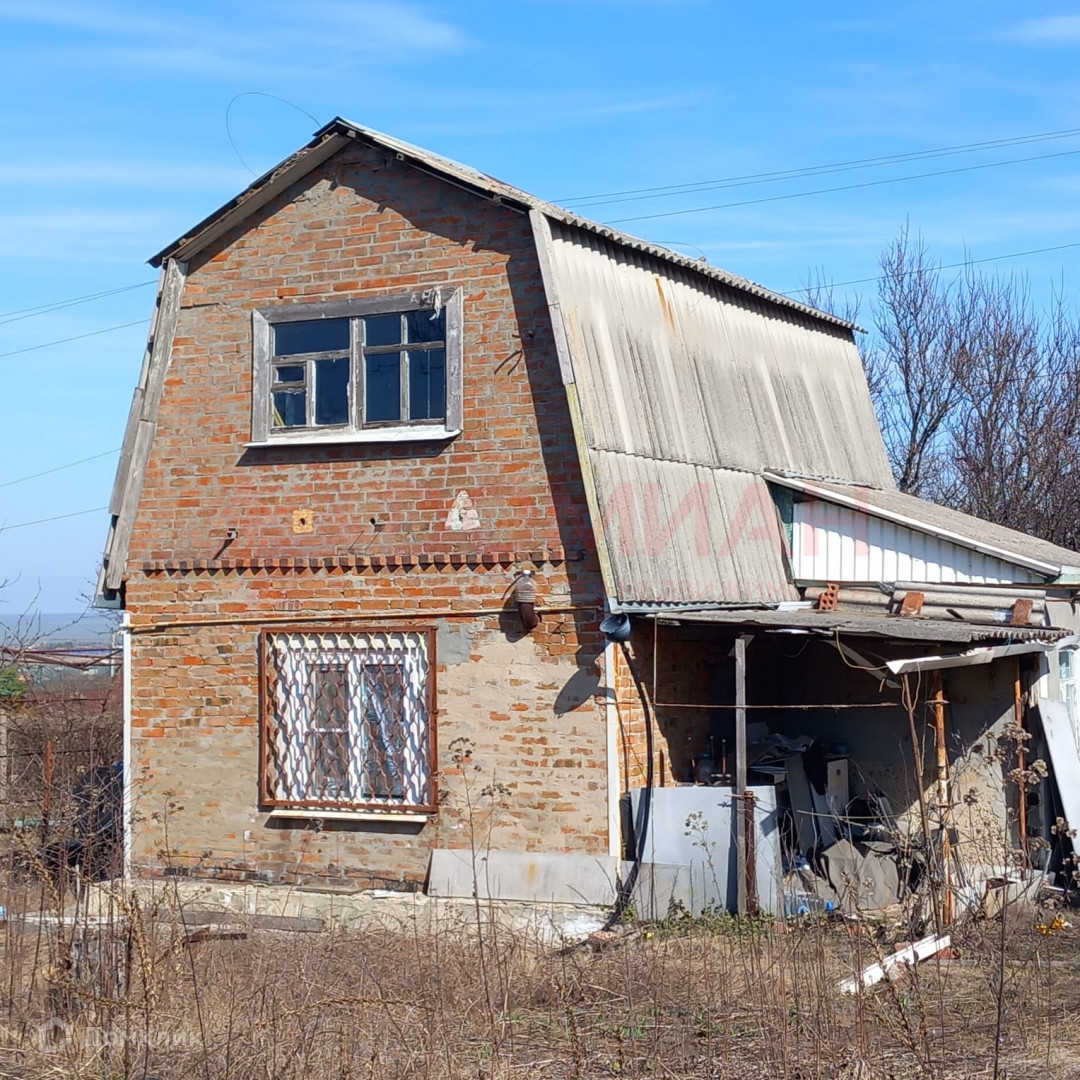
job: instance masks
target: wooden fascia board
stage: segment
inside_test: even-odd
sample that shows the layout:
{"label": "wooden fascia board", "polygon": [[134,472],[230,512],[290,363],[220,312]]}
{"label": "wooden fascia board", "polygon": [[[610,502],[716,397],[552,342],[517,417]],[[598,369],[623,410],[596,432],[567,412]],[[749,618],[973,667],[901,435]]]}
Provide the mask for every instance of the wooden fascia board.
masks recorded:
{"label": "wooden fascia board", "polygon": [[113,518],[106,541],[104,573],[101,578],[105,590],[120,589],[126,567],[129,546],[140,499],[166,376],[172,353],[186,273],[186,265],[170,258],[163,267],[158,297],[138,386],[135,391],[110,505]]}
{"label": "wooden fascia board", "polygon": [[559,298],[558,275],[554,265],[551,230],[548,220],[543,212],[532,208],[529,213],[561,375],[565,390],[579,464],[606,594],[613,606],[617,605],[616,585],[604,527],[599,496],[592,467],[591,451],[587,441],[578,385],[575,379],[572,352]]}

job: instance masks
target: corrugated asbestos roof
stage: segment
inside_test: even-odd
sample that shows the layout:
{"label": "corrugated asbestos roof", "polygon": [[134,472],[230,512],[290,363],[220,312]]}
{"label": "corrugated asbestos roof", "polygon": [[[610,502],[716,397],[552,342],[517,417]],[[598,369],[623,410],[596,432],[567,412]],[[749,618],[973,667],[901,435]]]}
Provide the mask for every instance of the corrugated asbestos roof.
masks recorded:
{"label": "corrugated asbestos roof", "polygon": [[551,254],[559,302],[582,404],[585,435],[590,447],[663,460],[756,472],[783,469],[884,486],[893,480],[852,335],[838,332],[797,314],[712,285],[643,253],[627,250],[590,232],[555,222],[551,227]]}
{"label": "corrugated asbestos roof", "polygon": [[836,501],[864,512],[929,532],[981,552],[1030,566],[1049,577],[1060,575],[1067,568],[1080,567],[1080,554],[1023,533],[898,491],[890,487],[853,485],[781,475],[778,471],[768,479],[823,499]]}
{"label": "corrugated asbestos roof", "polygon": [[1070,635],[1068,630],[1047,628],[1020,628],[977,625],[955,620],[951,621],[895,616],[848,615],[813,611],[788,611],[720,610],[696,612],[658,613],[653,617],[667,621],[728,625],[735,629],[799,629],[832,633],[864,635],[891,639],[951,643],[968,643],[978,641],[1054,641]]}
{"label": "corrugated asbestos roof", "polygon": [[776,602],[797,597],[786,562],[786,545],[763,472],[782,460],[788,468],[882,484],[892,482],[888,462],[851,334],[714,283],[639,251],[629,250],[586,230],[536,214],[534,226],[566,382],[573,385],[580,448],[588,456],[601,544],[607,549],[608,588],[618,604]]}
{"label": "corrugated asbestos roof", "polygon": [[776,602],[798,599],[798,594],[788,579],[783,556],[784,547],[774,505],[765,482],[754,474],[667,461],[604,450],[593,450],[591,457],[607,553],[620,603],[660,602],[680,604],[727,602]]}
{"label": "corrugated asbestos roof", "polygon": [[315,133],[311,142],[254,181],[248,187],[149,260],[156,267],[169,258],[186,261],[355,139],[376,146],[424,171],[525,211],[537,209],[551,218],[586,229],[631,250],[642,252],[743,292],[805,314],[817,320],[850,329],[851,324],[726,271],[582,217],[481,172],[368,127],[337,117]]}

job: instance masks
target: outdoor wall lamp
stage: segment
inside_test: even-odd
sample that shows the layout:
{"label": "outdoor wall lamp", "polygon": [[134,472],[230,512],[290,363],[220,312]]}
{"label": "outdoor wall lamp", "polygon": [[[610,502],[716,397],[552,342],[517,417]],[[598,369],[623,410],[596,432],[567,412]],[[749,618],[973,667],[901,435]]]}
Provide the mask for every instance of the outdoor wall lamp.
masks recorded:
{"label": "outdoor wall lamp", "polygon": [[515,583],[515,600],[518,606],[519,613],[526,631],[530,631],[536,628],[540,622],[540,617],[536,610],[536,586],[533,571],[523,571]]}

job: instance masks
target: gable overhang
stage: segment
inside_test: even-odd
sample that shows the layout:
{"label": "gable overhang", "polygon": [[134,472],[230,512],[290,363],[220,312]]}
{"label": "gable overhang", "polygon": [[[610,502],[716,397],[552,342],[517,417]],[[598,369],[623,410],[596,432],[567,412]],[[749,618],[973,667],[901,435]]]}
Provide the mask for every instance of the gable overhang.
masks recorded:
{"label": "gable overhang", "polygon": [[1033,571],[1051,580],[1057,578],[1064,569],[1062,565],[1039,560],[1007,548],[987,543],[966,535],[882,507],[869,504],[866,500],[825,488],[814,481],[766,471],[764,475],[768,482],[801,492],[812,498],[834,503],[859,513],[878,518]]}

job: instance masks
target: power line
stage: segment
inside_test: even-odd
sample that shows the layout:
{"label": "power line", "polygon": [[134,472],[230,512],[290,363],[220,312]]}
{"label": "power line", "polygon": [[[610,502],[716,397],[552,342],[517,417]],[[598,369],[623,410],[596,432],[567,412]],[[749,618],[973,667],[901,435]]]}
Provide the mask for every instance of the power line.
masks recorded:
{"label": "power line", "polygon": [[16,479],[0,483],[0,488],[3,488],[32,480],[64,470],[117,453],[119,448],[100,453],[61,465],[33,474]]}
{"label": "power line", "polygon": [[0,533],[12,530],[74,517],[83,516],[94,513],[99,513],[109,508],[104,506],[97,508],[58,515],[26,522],[18,523],[14,525],[0,525]]}
{"label": "power line", "polygon": [[146,325],[146,318],[101,329],[70,337],[6,352],[0,353],[0,357],[8,357],[32,351],[48,348],[56,345],[68,343],[138,325]]}
{"label": "power line", "polygon": [[[942,264],[932,267],[924,267],[902,272],[899,276],[905,277],[921,273],[936,273],[945,270],[1033,255],[1080,247],[1080,241],[1065,244],[998,255],[977,259],[972,259],[950,264]],[[878,282],[895,275],[880,275],[873,277],[837,282],[823,283],[819,288],[832,289],[857,284]],[[799,295],[817,291],[818,285],[807,288],[784,290],[783,295]]]}
{"label": "power line", "polygon": [[863,182],[856,184],[804,191],[721,204],[661,212],[609,220],[603,224],[611,225],[652,219],[673,217],[722,209],[780,201],[822,194],[855,190],[939,176],[959,174],[1016,164],[1080,154],[1080,149],[1044,155],[1038,155],[957,168]]}
{"label": "power line", "polygon": [[888,155],[768,172],[745,174],[675,185],[664,185],[583,196],[555,201],[562,204],[601,203],[634,201],[702,190],[769,183],[809,175],[820,175],[938,157],[950,156],[1015,145],[1024,145],[1080,136],[1080,127],[975,143],[962,144],[901,154]]}
{"label": "power line", "polygon": [[21,309],[0,314],[0,325],[34,317],[65,308],[120,294],[155,284],[155,279],[86,295],[57,301],[35,307]]}

